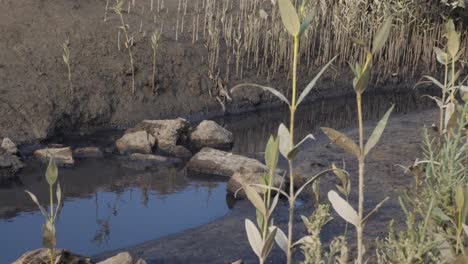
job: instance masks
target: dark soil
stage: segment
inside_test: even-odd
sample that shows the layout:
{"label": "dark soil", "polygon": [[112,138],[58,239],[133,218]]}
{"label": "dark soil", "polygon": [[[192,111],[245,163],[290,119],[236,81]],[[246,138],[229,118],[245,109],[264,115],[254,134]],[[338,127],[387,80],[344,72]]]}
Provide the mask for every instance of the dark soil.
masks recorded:
{"label": "dark soil", "polygon": [[[91,133],[98,129],[126,128],[144,119],[183,117],[198,117],[208,114],[222,114],[222,108],[215,97],[220,95],[219,87],[209,78],[206,59],[207,51],[202,39],[192,45],[189,29],[176,42],[174,31],[177,0],[165,0],[167,11],[157,14],[157,24],[148,10],[149,1],[138,1],[130,15],[125,13],[126,22],[135,36],[133,49],[136,69],[136,93],[132,93],[129,60],[121,38],[121,51],[117,47],[119,19],[110,9],[107,14],[108,20],[104,22],[106,0],[86,0],[78,1],[60,0],[52,1],[2,0],[1,4],[4,12],[0,19],[0,131],[0,137],[10,137],[17,143],[41,140],[56,135]],[[343,94],[351,91],[349,70],[346,66],[343,70],[332,71],[308,98],[315,99]],[[233,97],[234,101],[227,106],[227,112],[239,112],[273,102],[271,95],[247,87]],[[151,90],[152,54],[150,35],[155,28],[161,29],[163,20],[164,25],[157,55],[156,94]],[[70,43],[72,78],[72,85],[68,82],[67,69],[62,59],[62,44],[68,35]],[[252,81],[266,84],[266,78],[256,75],[256,70],[245,71],[243,80],[232,79],[225,83],[229,88],[240,82]],[[288,83],[285,73],[279,73],[269,84],[284,90]],[[413,84],[387,83],[378,90],[394,89],[397,85],[405,91]],[[308,75],[302,82],[312,78]],[[111,0],[109,6],[115,5]]]}
{"label": "dark soil", "polygon": [[[365,208],[368,213],[376,205],[387,196],[390,198],[381,209],[368,223],[366,227],[366,234],[368,256],[374,255],[375,249],[375,238],[387,235],[389,221],[395,218],[397,225],[404,223],[403,215],[398,202],[398,196],[405,190],[410,189],[413,183],[411,176],[404,175],[403,171],[397,164],[408,166],[421,155],[421,131],[424,126],[429,127],[437,117],[437,112],[433,110],[405,114],[393,115],[380,142],[370,155],[366,164],[366,197]],[[126,249],[151,263],[230,263],[242,258],[247,263],[256,263],[257,259],[249,246],[244,227],[244,218],[255,219],[255,211],[248,201],[239,201],[228,215],[210,224],[155,241],[151,241]],[[331,145],[322,133],[315,141],[306,145],[298,156],[296,164],[299,174],[306,175],[311,175],[318,170],[326,168],[333,162],[340,165],[344,161],[352,179],[352,188],[351,203],[355,206],[357,202],[357,165],[353,158],[335,146]],[[334,237],[342,234],[344,227],[344,221],[332,211],[334,220],[323,229],[322,236],[325,244]],[[310,215],[313,211],[313,203],[306,199],[304,203],[296,210],[295,227],[295,238],[297,239],[306,234],[305,229],[300,220],[300,215]],[[287,219],[287,208],[286,201],[281,201],[274,217],[275,221],[282,229],[286,231]],[[333,177],[322,178],[322,201],[326,202],[326,193],[339,181]],[[285,257],[276,245],[267,263],[285,263]],[[357,138],[357,129],[353,128],[343,131],[352,138]],[[367,122],[365,126],[366,134],[370,134],[376,122]],[[354,229],[350,229],[349,244],[354,245]],[[99,260],[116,253],[110,252],[94,257]],[[301,256],[298,251],[295,257],[300,260]],[[355,247],[351,246],[350,250],[354,252]]]}

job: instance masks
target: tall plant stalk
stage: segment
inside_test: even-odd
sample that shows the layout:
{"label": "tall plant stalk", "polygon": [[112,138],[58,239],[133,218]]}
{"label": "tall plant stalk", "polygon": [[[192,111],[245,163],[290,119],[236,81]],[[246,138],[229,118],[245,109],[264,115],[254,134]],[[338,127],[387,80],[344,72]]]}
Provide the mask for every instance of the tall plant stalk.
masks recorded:
{"label": "tall plant stalk", "polygon": [[54,200],[53,187],[57,181],[58,175],[58,170],[55,162],[55,158],[51,156],[46,172],[45,176],[47,181],[49,185],[49,191],[50,207],[48,212],[41,206],[37,198],[32,192],[26,191],[26,192],[30,197],[33,202],[38,206],[45,220],[45,223],[42,228],[42,236],[43,246],[48,249],[49,253],[50,264],[55,264],[56,259],[55,258],[56,236],[55,222],[60,212],[61,206],[61,191],[60,184],[57,184],[56,193],[57,205],[54,211]]}
{"label": "tall plant stalk", "polygon": [[[377,31],[372,44],[372,49],[368,49],[364,65],[357,63],[353,70],[355,77],[353,81],[353,85],[356,95],[356,100],[358,117],[359,139],[358,145],[345,135],[331,128],[322,128],[322,131],[330,138],[332,142],[338,145],[348,152],[354,155],[358,161],[358,211],[356,212],[350,204],[334,191],[328,192],[328,197],[335,211],[346,221],[356,227],[356,233],[358,249],[358,253],[356,262],[360,264],[364,263],[363,259],[365,250],[364,239],[364,232],[365,224],[371,215],[377,211],[388,198],[388,197],[381,202],[368,214],[364,216],[365,186],[365,160],[371,149],[377,144],[381,137],[388,121],[389,116],[393,110],[393,105],[386,113],[376,127],[365,144],[364,139],[363,115],[362,102],[362,95],[367,88],[371,75],[371,66],[374,55],[382,49],[388,38],[392,24],[392,17],[388,17],[385,21],[381,28]],[[366,45],[361,41],[356,41],[361,45]]]}
{"label": "tall plant stalk", "polygon": [[[297,79],[297,69],[298,59],[299,41],[299,37],[295,35],[294,39],[293,64],[292,92],[292,101],[290,109],[290,147],[289,151],[293,151],[293,146],[295,146],[294,138],[295,116],[296,107]],[[292,260],[292,255],[293,233],[294,211],[295,207],[294,200],[290,198],[294,196],[294,163],[293,159],[288,159],[289,169],[290,186],[289,195],[289,211],[288,234],[288,242],[287,263],[290,264]]]}
{"label": "tall plant stalk", "polygon": [[[260,88],[271,93],[289,106],[290,112],[289,129],[283,124],[280,125],[278,130],[279,150],[282,156],[288,160],[289,168],[289,194],[278,188],[266,185],[257,185],[257,187],[265,188],[269,190],[273,189],[288,198],[289,206],[289,213],[288,230],[287,235],[280,229],[274,226],[270,227],[275,234],[275,240],[278,245],[285,253],[287,258],[286,263],[291,264],[293,259],[292,255],[294,246],[301,244],[306,238],[302,238],[293,243],[293,230],[295,201],[308,184],[312,183],[328,172],[334,171],[333,169],[321,172],[310,179],[295,192],[295,185],[294,160],[302,143],[309,139],[314,139],[313,135],[310,134],[296,144],[294,139],[295,121],[295,113],[298,107],[314,87],[327,68],[333,63],[337,56],[330,60],[304,89],[298,97],[297,90],[297,71],[299,51],[299,44],[301,36],[311,23],[312,17],[309,15],[301,22],[295,7],[290,0],[278,0],[278,4],[283,24],[288,32],[293,38],[293,57],[292,64],[293,68],[292,77],[292,98],[290,100],[279,91],[273,88],[256,84],[247,83],[238,85],[232,88],[233,94],[238,87],[247,86],[251,86]],[[259,257],[261,263],[265,260],[266,256],[259,253],[260,249],[269,245],[268,242],[271,236],[261,239],[257,229],[253,228],[250,220],[246,219],[246,228],[250,243],[253,249]],[[259,212],[266,211],[264,202],[259,203],[255,195],[251,194],[248,198]],[[302,11],[307,1],[303,1],[302,5],[299,7]],[[242,187],[247,191],[251,188],[247,185]],[[270,214],[274,207],[269,210]]]}
{"label": "tall plant stalk", "polygon": [[117,3],[117,5],[113,7],[114,12],[119,16],[122,26],[118,27],[124,32],[125,40],[125,47],[127,48],[129,57],[131,70],[132,80],[132,93],[135,93],[135,78],[134,61],[132,49],[133,43],[133,37],[130,37],[128,31],[128,24],[126,24],[122,13],[123,9],[123,1],[121,0]]}

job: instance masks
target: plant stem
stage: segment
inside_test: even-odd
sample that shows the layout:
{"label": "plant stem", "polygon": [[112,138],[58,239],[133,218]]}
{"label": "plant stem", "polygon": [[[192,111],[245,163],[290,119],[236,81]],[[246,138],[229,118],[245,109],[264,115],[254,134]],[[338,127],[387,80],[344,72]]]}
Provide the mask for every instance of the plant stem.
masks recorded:
{"label": "plant stem", "polygon": [[[51,183],[49,186],[50,204],[50,216],[49,223],[50,221],[53,226],[54,212],[53,193],[53,186]],[[50,253],[50,258],[51,264],[54,264],[54,260],[55,254],[54,249],[53,247],[49,249]]]}
{"label": "plant stem", "polygon": [[152,88],[154,94],[155,91],[155,82],[156,66],[156,48],[153,48],[153,69],[152,84]]}
{"label": "plant stem", "polygon": [[364,205],[364,161],[365,158],[364,153],[364,144],[363,127],[362,104],[362,99],[361,94],[359,91],[357,95],[358,123],[359,121],[359,136],[360,152],[359,159],[359,188],[358,221],[356,229],[357,231],[358,253],[357,264],[363,264],[363,235],[364,227],[362,221],[363,217]]}
{"label": "plant stem", "polygon": [[[446,55],[446,60],[447,64],[445,64],[445,76],[444,85],[444,89],[442,92],[442,104],[445,105],[446,93],[447,93],[448,77],[448,55]],[[440,137],[443,133],[444,127],[444,107],[440,108],[440,118],[439,133]]]}
{"label": "plant stem", "polygon": [[133,61],[133,55],[131,49],[131,45],[126,26],[123,16],[121,12],[118,12],[119,15],[121,20],[122,26],[122,28],[124,32],[126,40],[126,46],[128,50],[129,54],[131,67],[132,81],[132,93],[135,93],[135,79]]}
{"label": "plant stem", "polygon": [[[290,150],[294,149],[294,128],[296,105],[296,97],[297,91],[296,87],[297,83],[297,65],[299,45],[299,37],[295,35],[294,40],[293,68],[292,89],[292,103],[290,109]],[[292,235],[293,231],[294,211],[294,168],[292,159],[288,159],[290,175],[289,211],[288,234],[288,245],[287,260],[287,264],[292,264],[292,247],[293,241]]]}

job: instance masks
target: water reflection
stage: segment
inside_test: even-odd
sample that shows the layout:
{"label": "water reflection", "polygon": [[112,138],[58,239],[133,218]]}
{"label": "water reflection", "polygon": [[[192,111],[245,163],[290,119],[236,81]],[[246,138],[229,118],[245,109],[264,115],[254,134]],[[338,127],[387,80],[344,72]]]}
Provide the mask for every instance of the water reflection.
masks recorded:
{"label": "water reflection", "polygon": [[[153,171],[138,171],[126,169],[120,160],[111,158],[102,160],[81,160],[74,169],[60,169],[60,180],[65,198],[63,210],[57,225],[58,245],[86,255],[91,255],[108,250],[116,249],[154,239],[207,223],[225,214],[228,209],[226,202],[226,182],[192,179],[187,178],[180,168],[160,167]],[[43,177],[44,165],[34,162],[29,162],[29,166],[20,174],[20,181],[13,186],[0,188],[0,244],[1,248],[0,263],[9,263],[24,252],[41,246],[41,227],[43,220],[36,208],[24,193],[25,188],[34,192],[43,203],[48,200],[47,185]]]}
{"label": "water reflection", "polygon": [[[276,134],[280,123],[289,123],[289,109],[281,109],[279,110],[265,110],[238,115],[229,116],[218,120],[224,124],[228,129],[234,133],[235,141],[233,152],[246,155],[250,155],[264,151],[268,139],[271,134]],[[351,94],[350,96],[315,102],[299,107],[296,113],[296,119],[297,121],[295,130],[296,138],[302,138],[310,133],[314,134],[318,132],[319,127],[324,126],[332,127],[338,129],[353,126],[357,123],[356,105],[355,97]],[[368,94],[363,97],[364,113],[365,120],[375,120],[379,118],[387,111],[391,104],[396,104],[394,113],[404,113],[433,107],[433,102],[429,99],[417,93],[404,93]]]}

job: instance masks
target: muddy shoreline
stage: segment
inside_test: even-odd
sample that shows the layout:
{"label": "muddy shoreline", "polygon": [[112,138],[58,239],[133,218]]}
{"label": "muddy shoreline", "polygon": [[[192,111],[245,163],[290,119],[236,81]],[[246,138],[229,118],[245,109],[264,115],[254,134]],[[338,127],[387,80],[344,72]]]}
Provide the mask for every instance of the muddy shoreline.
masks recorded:
{"label": "muddy shoreline", "polygon": [[[424,126],[429,127],[437,117],[437,110],[426,110],[405,114],[397,114],[392,117],[380,143],[373,152],[367,163],[366,194],[367,198],[365,207],[369,210],[387,196],[391,198],[366,227],[366,233],[368,246],[378,236],[382,237],[386,234],[389,221],[395,218],[397,229],[402,222],[403,215],[398,203],[398,195],[404,190],[411,187],[412,181],[411,177],[404,174],[396,164],[409,165],[416,158],[420,156],[421,130]],[[255,256],[249,247],[245,233],[243,223],[244,218],[255,219],[255,213],[253,207],[246,201],[238,201],[234,209],[225,216],[209,224],[160,239],[140,244],[119,250],[127,250],[139,257],[145,258],[150,263],[230,263],[242,258],[245,263],[253,263],[257,261]],[[356,175],[357,166],[351,157],[335,146],[331,146],[326,138],[319,134],[316,141],[308,143],[297,158],[298,173],[306,175],[329,166],[331,162],[340,163],[346,161],[346,167],[352,176],[352,187],[351,201],[353,205],[357,201],[355,184],[357,184]],[[322,230],[322,239],[325,244],[343,231],[344,223],[333,212],[334,220]],[[295,226],[295,233],[297,237],[305,235],[305,230],[300,219],[301,214],[308,216],[313,210],[313,205],[310,200],[306,200],[296,211]],[[281,201],[274,217],[276,223],[284,229],[287,222],[287,206],[285,201]],[[326,201],[326,192],[333,188],[336,179],[330,178],[322,180],[322,201]],[[284,263],[284,255],[276,246],[267,263]],[[348,128],[343,131],[353,138],[358,134],[356,128]],[[99,260],[112,255],[118,251],[113,251],[94,256],[94,259]],[[370,133],[376,121],[369,121],[365,123],[366,134]],[[369,256],[372,256],[375,249],[370,245]],[[296,259],[301,259],[300,253],[296,252]],[[351,245],[354,238],[352,232],[350,238]]]}

